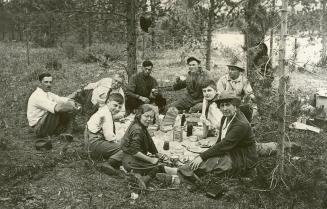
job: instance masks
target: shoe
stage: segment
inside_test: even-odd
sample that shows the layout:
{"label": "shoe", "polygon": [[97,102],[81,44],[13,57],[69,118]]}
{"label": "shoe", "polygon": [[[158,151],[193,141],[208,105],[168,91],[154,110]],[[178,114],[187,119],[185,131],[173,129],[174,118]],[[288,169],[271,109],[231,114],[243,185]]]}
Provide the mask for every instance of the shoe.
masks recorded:
{"label": "shoe", "polygon": [[133,183],[135,183],[139,185],[137,186],[141,189],[146,189],[146,182],[144,180],[143,176],[141,174],[137,173],[131,173],[131,175]]}
{"label": "shoe", "polygon": [[118,176],[120,174],[118,170],[114,168],[110,165],[107,163],[99,163],[96,167],[99,171],[104,173],[110,176]]}
{"label": "shoe", "polygon": [[164,173],[157,173],[156,175],[156,179],[165,184],[166,185],[170,185],[172,184],[172,180],[173,180],[171,175]]}
{"label": "shoe", "polygon": [[59,140],[61,141],[72,142],[73,140],[73,135],[66,133],[61,134],[59,136]]}

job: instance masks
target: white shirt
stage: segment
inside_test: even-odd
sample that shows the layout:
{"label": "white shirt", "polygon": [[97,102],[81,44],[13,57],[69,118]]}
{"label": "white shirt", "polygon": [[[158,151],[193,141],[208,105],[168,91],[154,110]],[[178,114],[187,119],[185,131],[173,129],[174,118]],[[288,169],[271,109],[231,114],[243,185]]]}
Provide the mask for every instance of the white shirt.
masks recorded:
{"label": "white shirt", "polygon": [[66,97],[61,97],[53,93],[44,91],[40,88],[38,86],[34,92],[33,92],[28,101],[27,110],[27,118],[30,126],[32,126],[36,125],[41,118],[48,112],[55,113],[54,109],[56,104],[66,102],[70,99]]}
{"label": "white shirt", "polygon": [[110,141],[116,141],[116,137],[114,133],[114,128],[112,115],[107,105],[104,106],[99,108],[99,110],[94,114],[91,117],[87,123],[88,130],[93,133],[95,134],[99,132],[100,131],[102,131],[104,136],[105,140]]}
{"label": "white shirt", "polygon": [[236,113],[235,113],[230,121],[227,123],[227,117],[225,120],[223,126],[222,124],[221,135],[221,140],[225,139],[227,132],[228,129],[231,123],[234,119],[236,115]]}
{"label": "white shirt", "polygon": [[[92,95],[91,101],[94,105],[98,104],[100,107],[105,105],[105,101],[109,90],[112,86],[112,78],[104,78],[96,82],[88,84],[84,89],[94,89]],[[118,88],[120,89],[112,89],[111,93],[119,93],[125,98],[124,92],[122,88]],[[125,104],[123,104],[121,110],[119,114],[125,114]]]}
{"label": "white shirt", "polygon": [[[219,129],[220,127],[220,125],[221,119],[223,115],[222,113],[215,102],[214,102],[210,104],[207,117],[206,116],[206,120],[208,120],[215,129]],[[204,98],[203,101],[202,112],[204,118],[205,116],[206,109],[207,107],[208,101]]]}

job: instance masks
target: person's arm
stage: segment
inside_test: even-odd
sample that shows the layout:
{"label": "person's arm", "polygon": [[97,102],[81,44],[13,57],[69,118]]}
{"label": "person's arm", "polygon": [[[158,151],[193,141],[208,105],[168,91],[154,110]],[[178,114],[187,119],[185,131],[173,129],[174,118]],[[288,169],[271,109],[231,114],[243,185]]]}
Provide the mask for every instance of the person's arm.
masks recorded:
{"label": "person's arm", "polygon": [[[113,119],[111,115],[111,112],[110,115],[106,115],[104,116],[104,120],[102,124],[101,123],[101,127],[103,131],[103,133],[105,140],[110,141],[116,141],[117,139],[115,133],[113,132],[114,130],[113,123]],[[104,108],[106,108],[105,106]]]}
{"label": "person's arm", "polygon": [[84,91],[85,90],[95,89],[98,85],[99,81],[92,83],[90,83],[84,87]]}
{"label": "person's arm", "polygon": [[225,92],[226,84],[224,83],[225,81],[224,82],[225,77],[222,77],[218,80],[217,85],[217,90],[218,94],[221,94],[224,90]]}
{"label": "person's arm", "polygon": [[174,85],[173,83],[173,89],[175,90],[179,90],[185,88],[186,88],[187,84],[186,86],[186,80],[181,80],[178,76]]}
{"label": "person's arm", "polygon": [[139,99],[141,96],[135,93],[136,89],[136,75],[135,75],[131,77],[128,83],[126,91],[126,95],[130,96],[131,97]]}
{"label": "person's arm", "polygon": [[148,162],[152,164],[157,164],[159,160],[158,158],[150,157],[146,155],[145,155],[141,152],[136,152],[138,153],[134,154],[134,158],[135,157],[141,160]]}
{"label": "person's arm", "polygon": [[248,127],[241,125],[236,125],[232,127],[231,127],[224,139],[217,143],[213,146],[207,150],[201,153],[200,156],[202,160],[206,160],[206,159],[224,154],[237,146],[238,142],[244,138],[247,133],[249,127]]}

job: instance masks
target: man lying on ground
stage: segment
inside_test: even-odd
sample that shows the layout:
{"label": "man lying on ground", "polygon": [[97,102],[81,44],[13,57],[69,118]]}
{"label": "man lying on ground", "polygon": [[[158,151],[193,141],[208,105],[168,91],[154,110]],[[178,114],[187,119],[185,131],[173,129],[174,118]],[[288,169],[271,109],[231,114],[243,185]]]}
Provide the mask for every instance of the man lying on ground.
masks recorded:
{"label": "man lying on ground", "polygon": [[91,116],[87,123],[87,126],[85,132],[85,144],[90,157],[96,160],[106,160],[108,164],[98,164],[100,169],[104,169],[112,174],[116,174],[115,173],[114,169],[118,169],[121,164],[122,158],[122,152],[120,149],[120,144],[117,139],[115,133],[115,126],[114,122],[113,117],[120,112],[121,109],[124,102],[124,99],[122,95],[118,93],[114,93],[112,94],[108,94],[108,97],[105,102],[105,105],[99,108],[97,112]]}
{"label": "man lying on ground", "polygon": [[161,112],[164,110],[166,103],[166,99],[162,97],[159,91],[158,86],[157,80],[150,75],[153,69],[153,63],[150,61],[144,61],[142,65],[143,67],[142,72],[137,73],[132,76],[129,80],[126,93],[127,97],[126,102],[126,108],[128,113],[132,113],[136,109],[143,104],[150,104],[158,106],[159,112]]}
{"label": "man lying on ground", "polygon": [[[159,173],[166,173],[172,175],[177,174],[177,168],[173,168],[157,164],[161,155],[158,151],[147,129],[148,126],[153,123],[153,121],[155,118],[155,113],[152,107],[148,104],[144,104],[139,107],[136,111],[135,119],[130,125],[121,141],[121,146],[124,153],[123,160],[123,164],[124,168],[128,171],[133,171],[134,175],[138,181],[140,188],[146,188],[146,184]],[[147,155],[149,152],[150,153],[155,156],[152,157]]]}
{"label": "man lying on ground", "polygon": [[[89,112],[91,115],[97,111],[99,107],[101,107],[105,105],[105,101],[107,97],[107,94],[118,93],[125,97],[124,92],[122,88],[124,82],[124,78],[123,75],[119,74],[114,74],[112,78],[110,77],[104,78],[96,82],[88,84],[88,85],[83,88],[79,95],[77,99],[83,104],[84,109],[87,109],[86,112]],[[118,113],[113,116],[114,120],[123,118],[125,115],[125,101],[123,101],[123,105],[119,113]]]}
{"label": "man lying on ground", "polygon": [[208,80],[203,83],[202,90],[204,96],[202,109],[202,113],[200,119],[201,122],[203,122],[204,135],[202,136],[205,138],[208,136],[214,136],[217,131],[218,129],[219,131],[221,119],[223,115],[216,103],[217,98],[218,100],[218,95],[215,81],[211,80]]}
{"label": "man lying on ground", "polygon": [[[74,96],[73,94],[67,97],[61,97],[51,92],[53,77],[48,73],[44,73],[39,75],[39,85],[36,89],[31,95],[28,101],[27,110],[27,117],[29,124],[29,126],[33,128],[35,132],[37,137],[41,137],[50,136],[54,134],[62,134],[62,136],[72,138],[71,131],[72,133],[73,112],[79,108],[79,104],[75,102],[72,98]],[[65,131],[68,133],[63,133]]]}
{"label": "man lying on ground", "polygon": [[192,182],[199,180],[199,176],[209,172],[215,171],[215,173],[221,173],[229,171],[233,174],[245,175],[250,169],[254,168],[257,161],[257,155],[256,146],[253,133],[250,125],[244,114],[238,109],[241,101],[236,95],[232,93],[222,92],[217,100],[217,104],[220,108],[223,114],[223,119],[222,117],[219,136],[217,142],[210,148],[194,158],[190,163],[179,168],[178,172],[186,179]]}
{"label": "man lying on ground", "polygon": [[180,112],[184,110],[192,112],[196,112],[201,111],[202,104],[203,98],[202,88],[203,82],[209,79],[209,75],[207,71],[202,70],[200,66],[201,61],[194,57],[190,57],[187,59],[187,63],[189,67],[189,71],[186,80],[182,80],[178,79],[177,80],[176,84],[174,84],[174,90],[178,90],[181,89],[186,88],[187,90],[186,94],[184,95],[176,101],[169,105],[169,107],[176,107]]}

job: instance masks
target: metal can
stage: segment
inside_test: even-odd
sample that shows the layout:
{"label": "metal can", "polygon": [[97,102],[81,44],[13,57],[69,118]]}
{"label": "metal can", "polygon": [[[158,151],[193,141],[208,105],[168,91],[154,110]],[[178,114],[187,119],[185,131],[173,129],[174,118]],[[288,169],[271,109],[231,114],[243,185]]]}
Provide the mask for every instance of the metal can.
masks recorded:
{"label": "metal can", "polygon": [[183,133],[182,128],[181,126],[176,126],[175,128],[174,126],[173,133],[173,140],[175,141],[182,142],[183,140],[183,135],[182,137]]}
{"label": "metal can", "polygon": [[169,141],[164,141],[163,150],[169,150]]}
{"label": "metal can", "polygon": [[188,124],[187,127],[187,136],[191,136],[193,133],[193,125],[192,124]]}

